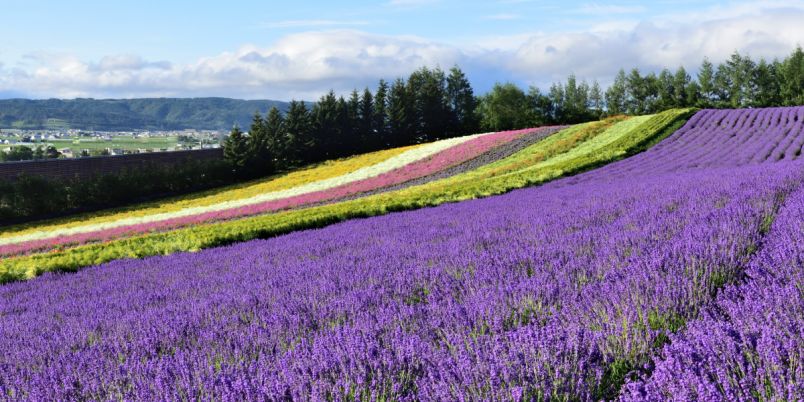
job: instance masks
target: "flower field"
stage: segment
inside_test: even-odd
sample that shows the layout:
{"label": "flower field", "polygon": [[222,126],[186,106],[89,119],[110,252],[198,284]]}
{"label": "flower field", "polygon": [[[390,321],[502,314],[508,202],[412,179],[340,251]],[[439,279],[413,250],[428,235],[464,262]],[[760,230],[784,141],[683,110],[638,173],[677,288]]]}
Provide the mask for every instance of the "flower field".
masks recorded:
{"label": "flower field", "polygon": [[[21,231],[10,230],[0,236],[0,255],[26,251],[46,245],[51,246],[81,242],[89,240],[104,240],[118,236],[178,227],[196,223],[246,216],[333,198],[401,182],[432,173],[474,157],[498,145],[531,133],[535,130],[520,130],[476,135],[440,141],[408,149],[398,153],[380,152],[374,154],[375,158],[352,158],[359,160],[347,166],[362,166],[353,170],[344,169],[345,163],[326,169],[313,169],[291,179],[284,177],[233,191],[224,191],[212,197],[195,197],[174,203],[167,203],[157,211],[152,208],[135,209],[114,215],[105,214],[77,225],[73,220],[65,224],[47,224]],[[316,171],[323,172],[322,177],[315,177]],[[541,129],[547,134],[550,129]],[[386,160],[380,158],[390,155]],[[210,203],[214,198],[219,201]]]}
{"label": "flower field", "polygon": [[[53,237],[53,229],[37,234],[51,237],[43,239],[16,238],[16,243],[7,238],[2,246],[5,255],[39,249],[44,252],[7,258],[0,262],[0,282],[34,277],[43,272],[58,270],[72,270],[121,258],[140,258],[145,256],[170,254],[179,251],[192,251],[257,238],[274,236],[296,230],[319,227],[347,219],[378,215],[393,211],[412,209],[496,194],[551,180],[564,175],[590,169],[642,150],[651,142],[670,134],[694,112],[688,109],[679,109],[644,118],[636,118],[638,125],[623,117],[615,117],[602,121],[574,126],[554,134],[507,157],[450,177],[406,188],[335,203],[307,208],[256,215],[246,218],[199,224],[168,231],[132,235],[129,227],[112,228],[108,231],[70,234],[73,236]],[[608,137],[611,130],[618,134],[615,140],[596,141],[597,146],[583,146],[599,136]],[[529,133],[539,136],[553,132],[552,128],[543,128]],[[133,227],[137,231],[150,231],[148,222]],[[240,211],[247,214],[260,213],[247,208]],[[551,158],[562,158],[560,163],[549,163]],[[108,240],[103,243],[80,244],[98,240]],[[506,133],[487,134],[498,138]],[[426,162],[432,166],[440,164]]]}
{"label": "flower field", "polygon": [[[463,173],[408,188],[332,204],[208,224],[79,247],[64,252],[8,258],[2,264],[12,279],[129,256],[149,258],[114,261],[69,274],[53,274],[0,286],[0,396],[28,400],[262,400],[707,400],[804,399],[804,157],[804,107],[723,111],[677,111],[641,118],[619,118],[569,127],[510,156]],[[190,253],[155,256],[325,225],[329,227]],[[467,201],[333,224],[337,221],[459,200]],[[528,189],[510,190],[598,167],[590,171]]]}

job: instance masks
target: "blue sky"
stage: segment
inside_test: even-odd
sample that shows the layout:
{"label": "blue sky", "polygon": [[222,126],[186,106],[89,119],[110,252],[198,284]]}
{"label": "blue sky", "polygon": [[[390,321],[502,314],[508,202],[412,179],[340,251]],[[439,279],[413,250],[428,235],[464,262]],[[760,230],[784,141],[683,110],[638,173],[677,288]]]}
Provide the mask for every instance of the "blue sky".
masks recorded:
{"label": "blue sky", "polygon": [[717,62],[735,50],[757,57],[784,57],[797,44],[804,44],[804,3],[797,1],[737,2],[707,1],[608,2],[501,0],[475,1],[440,0],[330,1],[121,1],[82,1],[0,0],[4,17],[0,29],[0,89],[0,97],[64,97],[225,96],[243,98],[314,99],[331,88],[342,93],[355,87],[374,86],[379,78],[394,79],[422,65],[448,67],[457,63],[466,71],[479,93],[485,91],[497,80],[544,87],[570,73],[606,84],[619,68],[636,66],[646,71],[683,65],[694,72],[704,55]]}

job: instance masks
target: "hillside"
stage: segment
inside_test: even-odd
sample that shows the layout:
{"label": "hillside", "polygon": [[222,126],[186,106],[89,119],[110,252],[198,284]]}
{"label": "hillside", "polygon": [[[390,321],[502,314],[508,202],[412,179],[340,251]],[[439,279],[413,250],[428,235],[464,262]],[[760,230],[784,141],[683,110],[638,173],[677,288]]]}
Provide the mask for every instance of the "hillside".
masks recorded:
{"label": "hillside", "polygon": [[[5,351],[0,372],[0,394],[38,400],[102,399],[477,400],[801,400],[804,396],[800,357],[804,354],[804,244],[802,218],[804,211],[804,107],[725,111],[681,111],[629,119],[621,118],[545,132],[492,133],[493,147],[477,147],[483,135],[450,144],[426,145],[351,158],[315,168],[332,178],[352,174],[352,184],[363,183],[359,169],[408,155],[402,172],[385,163],[387,173],[440,171],[465,162],[425,163],[464,153],[482,155],[528,133],[538,138],[517,152],[446,178],[349,201],[277,214],[263,215],[186,229],[182,236],[159,234],[161,241],[189,244],[225,232],[238,244],[190,253],[115,261],[69,274],[53,275],[0,286],[0,349]],[[323,214],[331,208],[364,209],[351,217],[371,216],[370,205],[398,211],[403,201],[422,206],[492,194],[547,181],[551,182],[501,195],[345,222],[270,239],[247,241],[249,228],[269,233],[269,225],[301,211],[332,223],[340,218]],[[147,234],[119,244],[113,240],[82,252],[102,262],[118,249],[150,249],[148,256],[170,251]],[[271,194],[253,186],[291,189],[311,183],[303,175],[229,190]],[[50,257],[81,260],[81,253],[53,252]],[[184,201],[197,207],[214,202],[195,197]],[[567,178],[558,177],[592,167],[599,167]],[[338,179],[325,188],[329,191],[344,183]]]}
{"label": "hillside", "polygon": [[264,113],[274,106],[285,112],[288,104],[280,101],[264,100],[241,100],[225,98],[143,98],[141,99],[78,99],[66,100],[56,99],[40,100],[14,99],[0,100],[0,128],[35,129],[61,129],[66,128],[109,131],[195,129],[207,129],[230,130],[234,123],[247,128],[255,112]]}
{"label": "hillside", "polygon": [[229,243],[322,226],[346,219],[383,214],[391,211],[411,209],[502,193],[592,168],[640,151],[669,134],[683,123],[693,111],[681,108],[654,115],[632,117],[618,116],[601,121],[566,127],[553,127],[479,134],[372,153],[332,162],[276,178],[156,203],[0,229],[0,255],[9,256],[0,263],[0,281],[27,278],[46,271],[72,269],[115,259],[202,249]]}

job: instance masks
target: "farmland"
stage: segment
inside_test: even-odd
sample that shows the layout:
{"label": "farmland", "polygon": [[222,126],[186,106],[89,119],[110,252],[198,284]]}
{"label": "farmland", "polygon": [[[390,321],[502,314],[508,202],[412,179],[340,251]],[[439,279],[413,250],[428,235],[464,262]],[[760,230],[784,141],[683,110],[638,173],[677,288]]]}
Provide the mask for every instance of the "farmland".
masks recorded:
{"label": "farmland", "polygon": [[[308,195],[316,196],[313,201],[326,200],[411,179],[469,158],[495,143],[494,138],[509,141],[521,135],[539,135],[545,129],[497,133],[446,140],[415,148],[378,163],[335,177],[286,189],[201,207],[195,206],[176,211],[147,216],[115,215],[112,220],[87,225],[91,217],[64,222],[8,229],[0,238],[1,252],[8,255],[23,254],[0,263],[0,274],[7,280],[24,278],[52,270],[70,270],[115,259],[195,250],[302,229],[316,227],[351,218],[377,215],[397,210],[411,209],[495,194],[550,180],[565,174],[585,170],[637,151],[647,142],[668,134],[691,114],[691,110],[682,109],[665,112],[648,118],[615,117],[603,121],[574,126],[560,131],[509,156],[463,173],[424,184],[336,203],[259,215],[253,215],[309,202]],[[412,162],[430,156],[434,156],[423,165],[408,165]],[[440,151],[459,154],[439,159],[435,155]],[[91,244],[99,240],[106,241],[102,244]]]}
{"label": "farmland", "polygon": [[7,281],[43,276],[0,286],[0,394],[13,399],[232,399],[288,398],[295,400],[532,400],[804,399],[801,358],[804,354],[804,277],[801,264],[804,257],[804,107],[717,111],[681,109],[646,116],[613,118],[579,125],[482,134],[378,152],[332,162],[271,179],[128,209],[3,229],[0,272]]}

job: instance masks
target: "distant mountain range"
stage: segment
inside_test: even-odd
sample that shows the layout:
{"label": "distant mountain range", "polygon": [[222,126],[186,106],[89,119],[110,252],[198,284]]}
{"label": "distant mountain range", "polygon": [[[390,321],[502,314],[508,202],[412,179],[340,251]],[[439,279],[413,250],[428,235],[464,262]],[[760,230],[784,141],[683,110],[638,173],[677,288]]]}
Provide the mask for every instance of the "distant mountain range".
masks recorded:
{"label": "distant mountain range", "polygon": [[209,98],[153,98],[131,99],[74,99],[70,100],[52,99],[43,100],[13,99],[0,100],[0,128],[37,129],[62,129],[66,128],[107,131],[197,129],[208,129],[229,130],[235,123],[246,129],[249,125],[255,112],[264,113],[274,106],[285,112],[289,103],[272,100],[243,100],[211,97]]}

